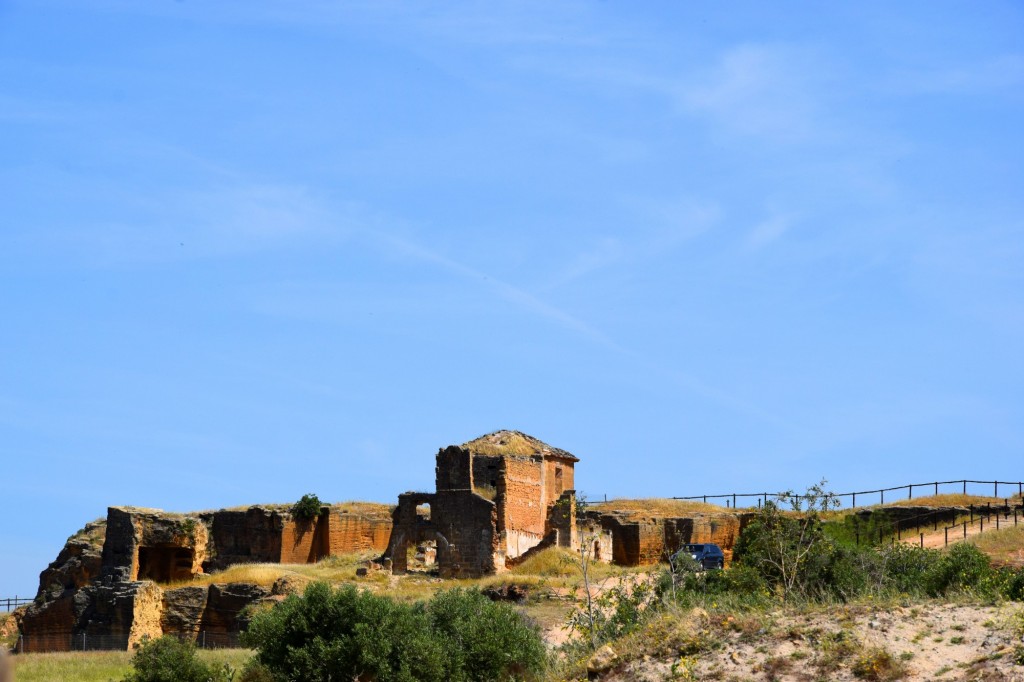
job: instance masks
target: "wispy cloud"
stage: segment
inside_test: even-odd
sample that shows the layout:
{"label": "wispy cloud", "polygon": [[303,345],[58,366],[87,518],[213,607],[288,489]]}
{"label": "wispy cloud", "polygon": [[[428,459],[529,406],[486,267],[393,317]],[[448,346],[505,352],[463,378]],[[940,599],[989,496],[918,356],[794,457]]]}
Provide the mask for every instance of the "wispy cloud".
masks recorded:
{"label": "wispy cloud", "polygon": [[628,227],[624,227],[622,236],[603,235],[593,240],[571,257],[556,275],[550,279],[544,290],[552,290],[573,281],[586,277],[609,267],[623,263],[633,264],[668,253],[711,229],[720,219],[722,209],[716,204],[687,197],[671,200],[663,200],[631,196],[620,199],[620,203],[631,215]]}
{"label": "wispy cloud", "polygon": [[503,299],[565,328],[576,332],[592,341],[613,350],[622,351],[621,347],[605,334],[584,321],[539,298],[534,294],[521,288],[493,277],[482,271],[447,257],[409,239],[379,230],[367,233],[380,244],[391,250],[441,267],[495,293]]}
{"label": "wispy cloud", "polygon": [[819,129],[817,121],[820,105],[815,94],[817,74],[810,65],[815,61],[811,56],[791,48],[766,45],[741,45],[725,51],[714,66],[704,72],[682,80],[675,87],[676,104],[681,110],[710,118],[712,122],[738,133],[789,142],[816,137]]}
{"label": "wispy cloud", "polygon": [[774,215],[758,224],[748,232],[745,242],[747,249],[756,250],[767,246],[783,237],[792,227],[795,222],[795,217],[791,215]]}

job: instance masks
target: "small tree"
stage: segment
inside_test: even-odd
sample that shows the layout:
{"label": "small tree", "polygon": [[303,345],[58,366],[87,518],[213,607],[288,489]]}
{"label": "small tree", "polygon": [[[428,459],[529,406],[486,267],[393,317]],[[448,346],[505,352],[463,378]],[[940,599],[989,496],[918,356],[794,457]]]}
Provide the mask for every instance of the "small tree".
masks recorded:
{"label": "small tree", "polygon": [[[806,593],[820,581],[823,571],[827,568],[833,544],[824,532],[821,514],[840,506],[837,497],[825,489],[826,480],[808,488],[802,496],[789,491],[779,494],[776,501],[768,501],[760,510],[757,517],[741,534],[734,551],[734,558],[740,563],[754,568],[786,598],[796,593]],[[796,514],[786,515],[779,506],[787,501]]]}

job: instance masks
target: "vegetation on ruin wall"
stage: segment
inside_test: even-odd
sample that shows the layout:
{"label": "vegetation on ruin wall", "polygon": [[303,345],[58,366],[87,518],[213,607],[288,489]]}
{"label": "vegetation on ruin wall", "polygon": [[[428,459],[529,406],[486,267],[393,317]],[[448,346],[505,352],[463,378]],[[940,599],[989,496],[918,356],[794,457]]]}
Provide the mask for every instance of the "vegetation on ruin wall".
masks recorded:
{"label": "vegetation on ruin wall", "polygon": [[310,520],[316,518],[320,515],[323,504],[316,494],[309,493],[303,495],[291,508],[291,512],[297,519],[304,520]]}

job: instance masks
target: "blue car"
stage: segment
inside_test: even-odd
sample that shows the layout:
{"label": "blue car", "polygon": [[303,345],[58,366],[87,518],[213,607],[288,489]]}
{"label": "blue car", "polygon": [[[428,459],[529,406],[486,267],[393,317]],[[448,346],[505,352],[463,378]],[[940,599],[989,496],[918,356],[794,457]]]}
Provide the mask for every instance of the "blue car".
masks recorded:
{"label": "blue car", "polygon": [[673,564],[677,558],[687,557],[691,558],[700,565],[702,569],[722,569],[724,566],[724,554],[718,545],[711,543],[705,543],[703,544],[688,544],[683,546],[673,557]]}

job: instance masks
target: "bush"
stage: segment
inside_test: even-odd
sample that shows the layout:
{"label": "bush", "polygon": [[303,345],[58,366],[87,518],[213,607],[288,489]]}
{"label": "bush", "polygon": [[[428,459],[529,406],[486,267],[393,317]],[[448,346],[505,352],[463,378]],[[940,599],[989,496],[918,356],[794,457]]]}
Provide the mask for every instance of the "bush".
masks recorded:
{"label": "bush", "polygon": [[164,636],[157,639],[145,641],[132,659],[133,672],[124,678],[124,682],[226,682],[230,679],[227,671],[206,664],[197,658],[194,643],[183,642],[172,636]]}
{"label": "bush", "polygon": [[1006,598],[1016,601],[1024,601],[1024,568],[1009,572],[1004,586],[1003,593]]}
{"label": "bush", "polygon": [[291,508],[291,513],[297,518],[301,520],[310,520],[316,518],[320,515],[323,504],[316,494],[309,493],[302,496]]}
{"label": "bush", "polygon": [[969,543],[957,543],[935,563],[923,578],[929,596],[942,596],[953,591],[975,590],[983,593],[989,591],[994,581],[995,573],[991,566],[990,559],[975,546]]}
{"label": "bush", "polygon": [[427,608],[433,630],[438,635],[444,649],[448,680],[498,680],[521,679],[541,669],[545,661],[545,650],[541,639],[508,604],[496,604],[478,591],[454,589],[437,593],[429,603]]}
{"label": "bush", "polygon": [[257,662],[277,680],[303,679],[310,682],[355,679],[453,681],[526,679],[538,673],[544,665],[544,649],[539,636],[509,606],[496,604],[476,592],[459,590],[438,593],[429,603],[401,604],[387,597],[358,591],[351,585],[335,590],[325,583],[311,583],[302,597],[290,596],[275,608],[255,616],[242,642],[257,649]]}
{"label": "bush", "polygon": [[885,682],[903,679],[908,673],[907,667],[886,650],[876,648],[865,652],[857,658],[852,667],[852,672],[856,677],[874,682]]}

